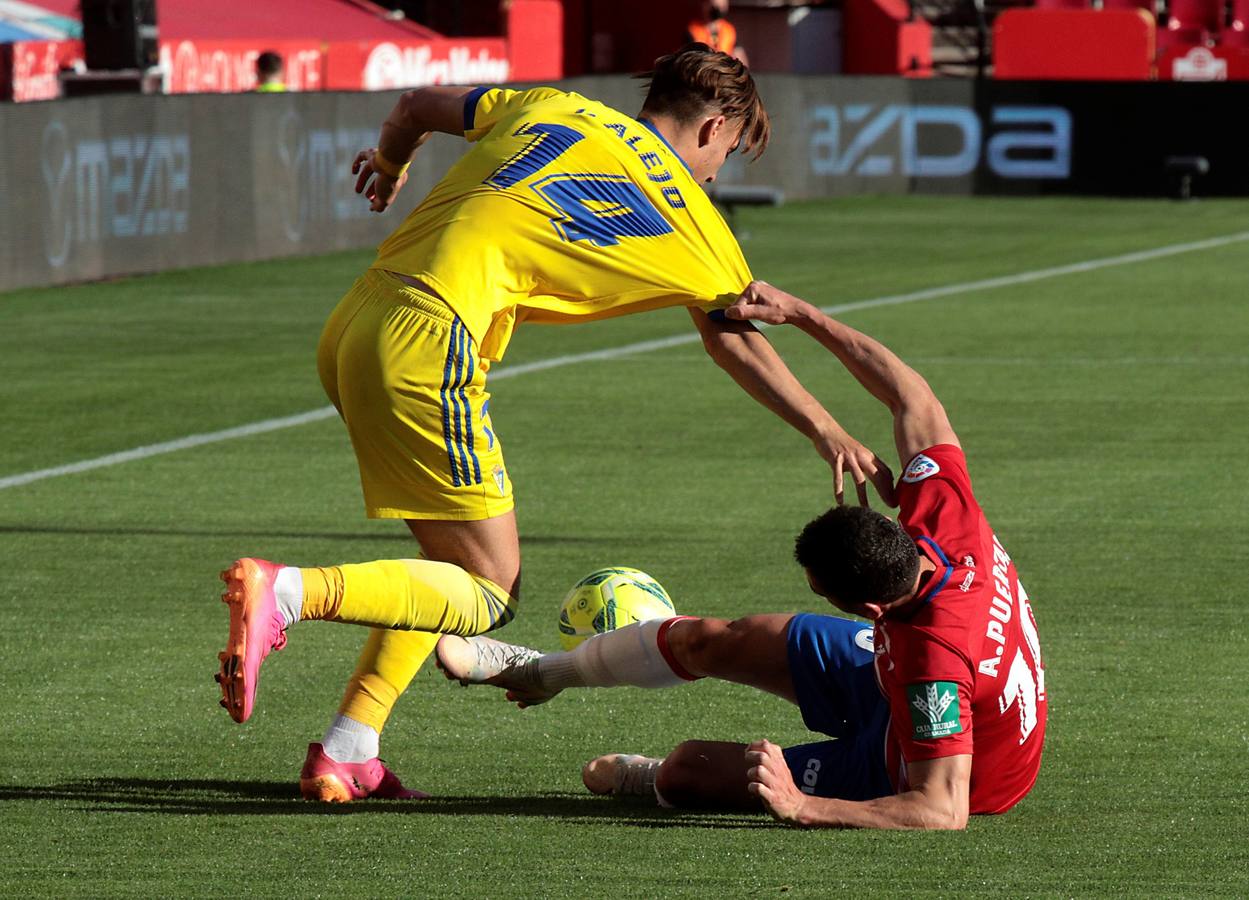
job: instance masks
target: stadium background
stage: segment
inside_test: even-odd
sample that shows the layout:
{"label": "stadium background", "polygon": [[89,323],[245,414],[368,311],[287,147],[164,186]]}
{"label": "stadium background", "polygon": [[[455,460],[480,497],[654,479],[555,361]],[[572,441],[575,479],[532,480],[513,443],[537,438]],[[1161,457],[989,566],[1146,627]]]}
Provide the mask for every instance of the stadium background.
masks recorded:
{"label": "stadium background", "polygon": [[[436,81],[554,81],[632,112],[638,91],[623,78],[583,74],[605,68],[641,71],[653,56],[679,43],[698,3],[620,4],[518,0],[511,3],[408,4],[436,24],[469,33],[452,38],[353,0],[317,0],[309,5],[224,3],[212,17],[188,0],[162,0],[156,37],[130,41],[135,54],[155,64],[146,78],[135,68],[130,88],[158,92],[33,102],[33,97],[104,90],[82,66],[82,40],[9,41],[0,67],[13,102],[0,105],[0,191],[10,212],[0,223],[0,289],[365,246],[382,239],[390,226],[355,202],[342,173],[394,100],[384,90],[352,95],[343,88],[401,88]],[[860,193],[1066,193],[1165,196],[1186,188],[1202,196],[1249,195],[1249,132],[1230,126],[1226,111],[1249,106],[1249,81],[1187,82],[1174,81],[1163,57],[1178,47],[1235,55],[1243,32],[1239,6],[1220,0],[1176,0],[1157,14],[1088,8],[1012,8],[981,28],[981,41],[1014,33],[1003,25],[1034,29],[1052,53],[1025,71],[1030,80],[996,78],[994,47],[968,55],[955,43],[967,26],[935,27],[928,22],[962,21],[952,12],[902,11],[893,0],[849,0],[844,4],[742,5],[741,43],[750,48],[780,139],[756,166],[733,160],[720,183],[776,186],[791,200]],[[274,96],[238,92],[255,86],[254,58],[270,46],[286,53],[292,92]],[[410,193],[426,190],[460,150],[455,141],[439,139],[418,157]],[[1175,13],[1195,2],[1217,3],[1218,21],[1195,32]],[[1105,44],[1117,35],[1140,55],[1140,77],[1129,79]],[[72,1],[49,2],[56,28],[73,33]],[[1081,42],[1082,27],[1109,35],[1089,52]],[[101,41],[136,28],[122,15]],[[87,0],[114,9],[128,8],[129,0]],[[1064,38],[1051,42],[1043,29],[1060,26]],[[34,60],[47,61],[52,71],[33,73]]]}
{"label": "stadium background", "polygon": [[[0,680],[8,698],[0,718],[0,893],[30,896],[239,895],[728,896],[1112,895],[1245,896],[1249,887],[1242,551],[1249,510],[1238,475],[1249,430],[1246,187],[1241,3],[1016,9],[1023,33],[1001,78],[1006,8],[983,4],[734,4],[730,10],[779,127],[762,161],[726,167],[725,183],[782,188],[786,206],[737,213],[753,268],[887,340],[935,383],[971,452],[976,487],[1036,599],[1054,699],[1045,769],[1035,792],[1006,818],[975,821],[965,835],[796,834],[751,816],[689,816],[601,802],[580,792],[576,764],[602,750],[661,751],[683,737],[806,739],[785,704],[727,685],[563,697],[531,716],[423,671],[387,734],[387,761],[437,799],[410,816],[388,803],[327,812],[292,799],[302,739],[318,734],[358,646],[352,629],[301,630],[268,672],[262,711],[242,730],[219,713],[210,676],[224,618],[211,574],[240,547],[291,560],[364,559],[410,552],[410,538],[362,519],[350,450],[317,385],[310,352],[327,311],[395,220],[365,214],[343,171],[403,87],[459,73],[476,81],[554,80],[633,111],[639,86],[622,77],[678,43],[691,11],[679,3],[413,2],[407,24],[352,0],[227,3],[210,16],[193,0],[159,0],[156,72],[97,79],[80,69],[74,0],[46,4],[43,18],[0,0],[0,19],[19,39],[0,45],[9,101],[0,110],[0,401],[7,439],[0,443]],[[509,635],[552,649],[555,597],[578,575],[605,562],[635,564],[661,577],[684,610],[724,615],[812,606],[787,558],[794,525],[819,509],[826,472],[806,447],[713,373],[681,317],[660,314],[572,329],[526,329],[498,371],[496,398],[519,483],[528,599]],[[829,373],[827,357],[789,333],[771,334],[796,371],[878,450],[891,440],[878,406]],[[436,138],[417,159],[408,204],[461,152],[456,139]],[[253,95],[255,55],[272,47],[286,57],[289,93]],[[108,82],[154,91],[60,97]],[[80,474],[47,472],[87,460],[106,462]],[[156,457],[109,457],[170,442]],[[674,403],[674,378],[699,385]],[[188,434],[213,440],[177,451]],[[1175,202],[1186,180],[1197,202]]]}

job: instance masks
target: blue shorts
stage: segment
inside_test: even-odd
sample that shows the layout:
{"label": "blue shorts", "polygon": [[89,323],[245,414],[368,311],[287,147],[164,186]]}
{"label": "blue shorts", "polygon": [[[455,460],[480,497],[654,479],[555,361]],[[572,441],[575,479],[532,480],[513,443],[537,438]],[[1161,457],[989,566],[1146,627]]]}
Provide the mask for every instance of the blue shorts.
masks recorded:
{"label": "blue shorts", "polygon": [[805,726],[836,739],[788,747],[784,752],[796,785],[804,792],[815,796],[853,800],[865,800],[894,794],[885,769],[885,739],[890,710],[876,683],[871,625],[830,615],[804,614],[795,615],[789,626],[787,639],[790,673]]}

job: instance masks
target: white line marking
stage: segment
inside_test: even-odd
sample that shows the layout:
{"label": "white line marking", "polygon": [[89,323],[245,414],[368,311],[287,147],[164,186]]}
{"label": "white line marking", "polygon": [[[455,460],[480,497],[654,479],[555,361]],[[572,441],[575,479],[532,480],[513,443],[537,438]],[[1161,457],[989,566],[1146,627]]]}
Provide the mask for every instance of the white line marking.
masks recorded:
{"label": "white line marking", "polygon": [[[833,315],[851,311],[930,300],[949,296],[1029,283],[1051,278],[1142,262],[1249,241],[1249,230],[1219,237],[1172,245],[1060,266],[823,307],[822,311]],[[213,443],[261,434],[331,418],[337,414],[334,408],[328,406],[292,416],[270,419],[219,431],[189,436],[166,442],[148,445],[75,463],[0,478],[0,491],[50,478],[79,473]],[[514,365],[490,374],[489,379],[493,381],[580,363],[607,360],[695,343],[701,339],[696,331],[627,345]]]}
{"label": "white line marking", "polygon": [[337,414],[332,406],[291,416],[267,420],[215,432],[193,435],[162,443],[147,445],[84,461],[7,477],[0,479],[0,489],[18,486],[44,479],[83,472],[199,446],[259,434],[329,418]]}
{"label": "white line marking", "polygon": [[966,356],[908,356],[908,361],[917,366],[942,365],[1023,366],[1034,366],[1050,368],[1066,367],[1088,367],[1095,368],[1161,366],[1188,366],[1205,368],[1224,367],[1249,367],[1249,356],[1218,356],[1212,357],[1190,356],[1155,357],[1138,356],[1128,357],[988,357]]}
{"label": "white line marking", "polygon": [[1192,242],[1170,245],[1147,250],[982,280],[961,284],[950,285],[823,308],[825,312],[834,313],[933,299],[950,295],[1018,285],[1070,274],[1077,274],[1139,262],[1149,261],[1185,253],[1216,248],[1242,242],[1249,241],[1249,230],[1219,237]]}

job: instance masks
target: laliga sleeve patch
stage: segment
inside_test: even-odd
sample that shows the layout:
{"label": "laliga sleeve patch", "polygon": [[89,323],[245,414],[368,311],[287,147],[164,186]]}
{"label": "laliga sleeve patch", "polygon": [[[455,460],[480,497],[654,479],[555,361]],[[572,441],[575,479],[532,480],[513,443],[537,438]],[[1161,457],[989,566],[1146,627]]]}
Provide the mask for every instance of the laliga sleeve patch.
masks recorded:
{"label": "laliga sleeve patch", "polygon": [[944,737],[962,732],[960,717],[960,704],[957,683],[939,681],[905,686],[913,727],[912,737],[916,740],[929,740]]}
{"label": "laliga sleeve patch", "polygon": [[940,466],[931,458],[923,454],[918,454],[909,463],[902,477],[902,481],[908,483],[916,483],[940,472]]}

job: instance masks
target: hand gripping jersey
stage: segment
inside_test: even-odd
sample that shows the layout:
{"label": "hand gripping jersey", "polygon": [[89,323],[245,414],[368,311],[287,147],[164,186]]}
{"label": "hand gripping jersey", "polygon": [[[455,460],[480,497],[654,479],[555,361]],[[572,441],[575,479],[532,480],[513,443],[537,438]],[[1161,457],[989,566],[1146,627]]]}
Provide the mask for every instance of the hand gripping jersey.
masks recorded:
{"label": "hand gripping jersey", "polygon": [[1035,619],[1014,565],[975,501],[962,450],[949,444],[926,449],[911,460],[898,486],[899,522],[916,540],[920,553],[938,566],[928,581],[921,606],[878,620],[875,631],[876,673],[892,713],[886,745],[886,767],[899,792],[906,789],[905,763],[971,753],[970,813],[1004,813],[1030,790],[1039,770],[1047,711],[1044,672]]}
{"label": "hand gripping jersey", "polygon": [[732,232],[681,159],[653,127],[579,95],[541,88],[522,92],[478,89],[465,98],[465,137],[478,145],[461,159],[381,247],[373,267],[415,277],[434,288],[463,321],[485,360],[500,359],[517,321],[554,322],[603,318],[676,305],[713,309],[729,305],[752,278]]}

